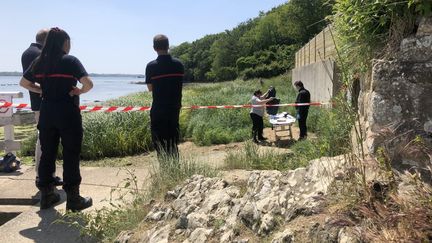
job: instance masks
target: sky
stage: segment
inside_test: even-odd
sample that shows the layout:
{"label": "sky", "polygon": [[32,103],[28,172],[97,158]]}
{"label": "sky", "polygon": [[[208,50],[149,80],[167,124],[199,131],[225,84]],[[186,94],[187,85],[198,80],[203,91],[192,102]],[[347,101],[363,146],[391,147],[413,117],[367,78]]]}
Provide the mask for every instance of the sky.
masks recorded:
{"label": "sky", "polygon": [[191,42],[208,34],[215,34],[234,27],[240,23],[257,16],[260,11],[267,11],[288,1],[286,0],[156,0],[151,1],[145,0],[45,0],[36,1],[32,0],[0,0],[0,71],[22,71],[20,60],[22,52],[34,41],[36,32],[42,28],[57,27],[66,30],[71,37],[72,48],[70,54],[79,58],[89,73],[104,73],[143,74],[147,63],[155,58],[156,54],[152,48],[152,40],[154,35],[162,33],[168,36],[171,45],[178,45],[186,41]]}

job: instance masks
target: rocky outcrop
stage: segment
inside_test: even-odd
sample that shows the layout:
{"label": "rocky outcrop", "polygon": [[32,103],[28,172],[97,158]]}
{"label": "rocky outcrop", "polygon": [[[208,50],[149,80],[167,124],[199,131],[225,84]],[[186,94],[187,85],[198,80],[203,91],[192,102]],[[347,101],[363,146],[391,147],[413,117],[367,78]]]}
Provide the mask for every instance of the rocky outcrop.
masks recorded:
{"label": "rocky outcrop", "polygon": [[246,185],[237,185],[220,178],[208,178],[197,175],[187,180],[184,185],[166,194],[165,202],[154,205],[144,221],[152,226],[146,232],[129,237],[127,242],[175,242],[206,242],[212,239],[217,239],[217,242],[248,242],[250,238],[244,236],[241,232],[250,232],[255,237],[267,237],[274,242],[294,242],[295,234],[289,229],[284,229],[283,225],[301,216],[306,216],[320,213],[326,202],[326,197],[329,186],[346,166],[343,156],[312,161],[309,167],[284,172],[276,171],[251,171]]}
{"label": "rocky outcrop", "polygon": [[366,138],[365,144],[368,150],[373,153],[380,147],[388,147],[395,169],[409,169],[416,168],[421,170],[431,166],[432,162],[427,153],[419,154],[402,151],[405,146],[415,139],[421,140],[425,148],[432,148],[432,73],[432,20],[424,18],[421,22],[416,35],[403,40],[398,51],[391,60],[374,60],[371,78],[363,83],[362,92],[360,99],[360,112],[363,118]]}

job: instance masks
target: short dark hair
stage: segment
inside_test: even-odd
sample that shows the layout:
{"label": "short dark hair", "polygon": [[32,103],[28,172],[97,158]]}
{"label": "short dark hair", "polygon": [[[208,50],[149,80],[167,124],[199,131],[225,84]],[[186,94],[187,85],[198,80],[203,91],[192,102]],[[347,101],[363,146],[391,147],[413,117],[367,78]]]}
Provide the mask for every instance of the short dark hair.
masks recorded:
{"label": "short dark hair", "polygon": [[36,35],[36,43],[43,44],[44,44],[49,32],[49,30],[47,29],[43,29],[39,31]]}
{"label": "short dark hair", "polygon": [[255,95],[262,94],[261,90],[257,89],[259,90],[255,90],[253,94],[253,95],[257,96]]}
{"label": "short dark hair", "polygon": [[303,81],[295,81],[294,85],[297,86],[301,87],[302,89],[304,86],[302,82]]}
{"label": "short dark hair", "polygon": [[155,50],[168,50],[169,48],[169,42],[168,37],[162,34],[158,34],[160,35],[156,35],[153,39],[153,46]]}

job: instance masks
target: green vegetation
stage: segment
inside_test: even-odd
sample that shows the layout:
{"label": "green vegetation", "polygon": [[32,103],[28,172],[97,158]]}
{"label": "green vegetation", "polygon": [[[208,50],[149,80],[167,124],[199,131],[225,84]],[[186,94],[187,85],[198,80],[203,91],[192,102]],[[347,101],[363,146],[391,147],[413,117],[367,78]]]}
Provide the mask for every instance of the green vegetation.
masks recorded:
{"label": "green vegetation", "polygon": [[[83,113],[84,138],[81,157],[85,160],[94,160],[109,157],[116,157],[144,153],[152,149],[148,112],[131,112],[129,113]],[[215,110],[211,109],[199,110],[182,110],[180,119],[181,135],[183,140],[190,139],[199,145],[222,144],[250,139],[251,123],[249,116],[249,109],[242,109],[235,109]],[[238,104],[248,104],[254,90],[261,88],[258,80],[244,81],[238,81],[212,84],[194,84],[186,86],[183,93],[183,105],[215,105]],[[280,76],[265,81],[264,91],[271,85],[275,87],[282,102],[291,102],[295,100],[295,94],[288,76]],[[151,94],[145,92],[134,94],[110,101],[107,105],[120,106],[149,106],[151,102]],[[24,140],[20,155],[29,156],[34,155],[35,132],[33,132],[28,134],[29,138]],[[288,108],[289,113],[293,114],[294,108]]]}
{"label": "green vegetation", "polygon": [[187,42],[181,44],[172,49],[171,53],[185,63],[186,79],[190,81],[224,81],[239,78],[248,79],[262,77],[267,78],[282,74],[293,67],[295,52],[304,44],[316,34],[320,32],[327,24],[324,20],[331,12],[333,0],[292,0],[266,13],[262,13],[257,17],[240,24],[233,29],[220,33],[206,36],[191,43]]}
{"label": "green vegetation", "polygon": [[406,1],[392,0],[368,0],[364,1],[350,0],[337,0],[334,6],[334,14],[331,18],[335,28],[336,32],[337,45],[339,49],[340,57],[339,64],[340,62],[344,76],[344,81],[348,86],[355,75],[362,73],[366,73],[371,67],[370,59],[391,55],[399,46],[401,40],[414,31],[416,18],[419,14],[428,15],[432,13],[432,4],[430,0],[410,0]]}
{"label": "green vegetation", "polygon": [[[229,109],[215,110],[211,109],[186,111],[182,114],[183,121],[182,126],[184,137],[188,139],[192,139],[195,143],[201,145],[222,144],[243,141],[251,137],[251,123],[249,115],[249,109]],[[184,92],[184,96],[183,103],[187,105],[191,104],[204,105],[248,104],[254,90],[260,88],[265,92],[270,85],[274,86],[277,91],[277,95],[281,100],[281,102],[293,102],[296,95],[292,87],[289,77],[283,76],[265,80],[265,87],[261,88],[257,80],[247,81],[247,82],[238,80],[233,82],[227,82],[203,85],[193,85]],[[288,110],[292,115],[294,110],[290,107]]]}
{"label": "green vegetation", "polygon": [[345,106],[341,103],[336,102],[334,109],[317,109],[311,108],[313,118],[309,122],[309,128],[316,134],[317,138],[300,141],[293,144],[290,148],[291,152],[285,152],[285,153],[266,150],[250,142],[246,143],[242,151],[230,152],[225,160],[226,165],[228,169],[257,169],[280,170],[287,170],[307,166],[309,161],[323,157],[331,157],[351,152],[350,135],[354,118],[353,114],[346,111]]}

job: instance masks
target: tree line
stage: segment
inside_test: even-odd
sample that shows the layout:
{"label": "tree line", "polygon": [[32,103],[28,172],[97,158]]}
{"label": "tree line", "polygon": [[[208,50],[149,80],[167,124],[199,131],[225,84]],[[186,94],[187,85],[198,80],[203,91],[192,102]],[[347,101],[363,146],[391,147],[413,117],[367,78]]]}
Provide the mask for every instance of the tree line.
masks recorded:
{"label": "tree line", "polygon": [[232,80],[237,78],[248,79],[261,77],[266,78],[276,76],[284,73],[293,67],[295,58],[295,52],[317,34],[327,25],[325,18],[332,13],[333,0],[291,0],[286,3],[274,8],[266,13],[262,13],[258,16],[240,24],[231,30],[220,33],[208,35],[191,43],[185,42],[171,49],[171,54],[181,60],[185,66],[185,81],[219,81]]}

